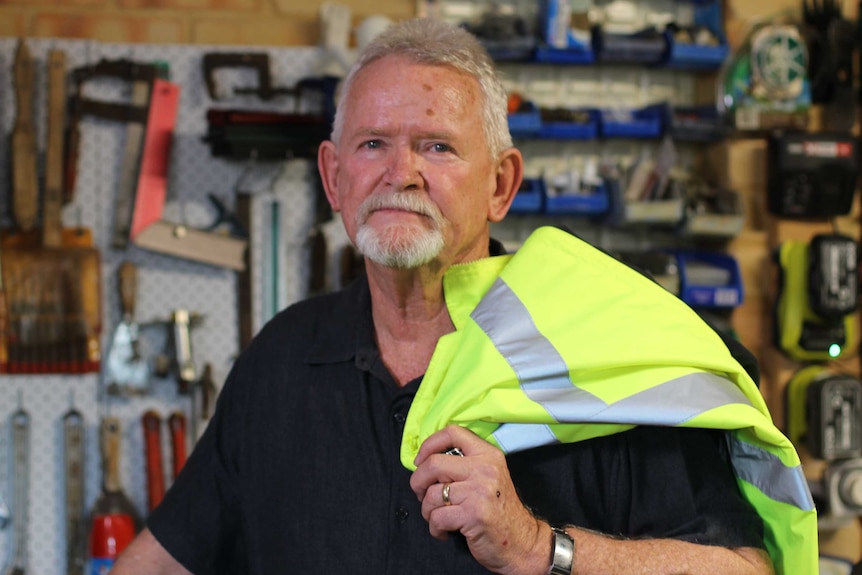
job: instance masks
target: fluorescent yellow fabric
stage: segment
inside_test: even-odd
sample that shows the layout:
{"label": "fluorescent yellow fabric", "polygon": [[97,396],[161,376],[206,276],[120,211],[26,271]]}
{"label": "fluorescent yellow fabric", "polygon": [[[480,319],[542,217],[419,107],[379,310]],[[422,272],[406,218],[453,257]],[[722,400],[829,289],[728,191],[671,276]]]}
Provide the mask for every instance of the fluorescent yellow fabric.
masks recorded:
{"label": "fluorescent yellow fabric", "polygon": [[[669,381],[681,381],[691,374],[714,374],[730,382],[741,400],[704,411],[678,425],[729,430],[737,439],[769,453],[790,469],[801,465],[794,447],[773,424],[760,391],[716,335],[687,305],[655,283],[570,234],[554,228],[542,228],[533,233],[515,255],[489,258],[451,268],[444,279],[445,296],[456,331],[441,338],[408,416],[402,441],[402,463],[410,470],[422,440],[450,423],[461,424],[499,447],[492,434],[504,423],[546,424],[560,442],[573,442],[614,433],[630,428],[632,424],[605,418],[601,411],[587,422],[557,423],[544,406],[526,396],[518,374],[471,315],[494,283],[501,279],[527,309],[537,331],[550,342],[564,362],[564,373],[543,373],[543,378],[566,378],[576,387],[610,406]],[[764,518],[767,546],[779,573],[817,573],[817,514],[766,497],[757,487],[739,477],[740,488]],[[502,322],[507,321],[507,309],[498,309]],[[702,388],[687,389],[696,398]]]}

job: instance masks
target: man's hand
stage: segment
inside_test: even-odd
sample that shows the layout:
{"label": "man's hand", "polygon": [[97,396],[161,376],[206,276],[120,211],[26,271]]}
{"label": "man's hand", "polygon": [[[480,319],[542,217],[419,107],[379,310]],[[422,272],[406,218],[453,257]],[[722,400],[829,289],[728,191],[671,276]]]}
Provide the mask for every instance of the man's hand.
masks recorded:
{"label": "man's hand", "polygon": [[[475,559],[489,570],[505,574],[547,573],[551,534],[549,526],[535,518],[520,501],[510,476],[504,455],[501,451],[460,426],[452,425],[430,436],[422,445],[415,460],[417,468],[411,478],[411,487],[422,503],[422,515],[428,521],[431,535],[444,540],[449,532],[460,531],[465,537],[470,550]],[[457,446],[465,456],[459,457],[442,453]],[[444,487],[447,491],[448,503],[444,499]]]}

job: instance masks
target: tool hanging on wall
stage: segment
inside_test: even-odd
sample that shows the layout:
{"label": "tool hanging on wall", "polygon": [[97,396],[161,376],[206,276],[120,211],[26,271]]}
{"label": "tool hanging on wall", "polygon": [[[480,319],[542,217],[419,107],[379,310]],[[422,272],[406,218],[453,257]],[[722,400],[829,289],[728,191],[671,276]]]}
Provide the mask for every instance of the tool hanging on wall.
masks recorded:
{"label": "tool hanging on wall", "polygon": [[810,86],[807,75],[808,53],[798,25],[775,18],[767,23],[755,25],[750,33],[734,52],[728,63],[723,67],[718,104],[721,111],[727,115],[732,125],[739,130],[806,129],[808,122],[808,114],[811,104]]}
{"label": "tool hanging on wall", "polygon": [[858,174],[858,148],[857,139],[849,133],[808,133],[774,132],[768,140],[768,208],[771,213],[782,217],[797,218],[826,218],[849,214],[855,193]]}
{"label": "tool hanging on wall", "polygon": [[37,214],[38,188],[36,142],[35,129],[33,120],[34,114],[32,102],[35,78],[34,64],[25,40],[21,39],[18,44],[14,65],[15,96],[16,102],[16,120],[12,135],[12,207],[17,226],[20,231],[28,231],[35,226]]}
{"label": "tool hanging on wall", "polygon": [[139,328],[134,318],[138,283],[136,265],[127,259],[119,266],[117,275],[122,315],[121,321],[116,326],[105,367],[106,392],[110,395],[128,396],[148,394],[150,388],[150,367],[147,358],[141,356],[139,341]]}
{"label": "tool hanging on wall", "polygon": [[252,71],[257,78],[254,86],[233,87],[233,95],[254,95],[266,102],[276,97],[285,95],[294,97],[295,107],[297,111],[304,97],[309,95],[322,97],[321,109],[326,120],[330,126],[335,113],[335,92],[341,77],[326,74],[302,79],[294,86],[273,86],[270,71],[269,54],[262,52],[212,52],[204,54],[202,62],[203,74],[209,97],[214,100],[222,99],[222,94],[217,85],[216,78],[221,68],[244,68]]}
{"label": "tool hanging on wall", "polygon": [[808,72],[811,82],[812,102],[824,105],[825,128],[835,130],[851,130],[855,117],[855,100],[853,92],[854,75],[853,66],[857,40],[853,23],[842,16],[841,0],[803,0],[803,16],[806,26],[804,32],[809,55]]}
{"label": "tool hanging on wall", "polygon": [[814,457],[828,461],[858,457],[862,457],[862,382],[852,376],[834,372],[821,365],[812,365],[801,369],[793,375],[785,390],[788,438],[797,446],[805,446]]}
{"label": "tool hanging on wall", "polygon": [[[241,269],[245,241],[195,229],[180,223],[161,220],[167,192],[167,179],[172,137],[179,103],[180,86],[163,78],[167,73],[163,66],[121,59],[100,61],[94,65],[74,69],[75,89],[71,99],[72,127],[67,164],[66,190],[74,189],[76,164],[80,145],[80,122],[84,117],[93,116],[127,124],[125,145],[115,206],[112,245],[122,250],[130,242],[145,249],[234,269]],[[119,78],[132,84],[131,102],[123,103],[96,100],[82,96],[84,84],[99,78]]]}
{"label": "tool hanging on wall", "polygon": [[30,415],[23,407],[21,397],[19,393],[19,405],[17,410],[12,414],[10,422],[12,433],[13,463],[13,535],[10,573],[23,575],[27,570],[28,555],[27,548],[29,525],[29,487],[31,479],[30,474],[30,438],[31,426]]}
{"label": "tool hanging on wall", "polygon": [[175,309],[168,320],[152,322],[157,325],[163,325],[168,327],[167,349],[166,353],[156,356],[154,363],[154,374],[160,377],[173,377],[177,380],[178,393],[189,396],[191,400],[191,409],[189,430],[193,445],[197,440],[197,421],[200,416],[201,402],[198,390],[200,384],[197,367],[194,359],[191,335],[191,329],[201,324],[203,320],[202,315],[195,313],[191,313],[186,309]]}
{"label": "tool hanging on wall", "polygon": [[148,511],[152,511],[162,500],[165,492],[164,473],[162,463],[161,416],[154,410],[147,410],[142,417],[142,422],[145,451]]}
{"label": "tool hanging on wall", "polygon": [[25,40],[21,39],[18,44],[14,65],[14,70],[16,105],[16,115],[15,126],[12,133],[12,200],[13,212],[17,229],[22,232],[30,231],[36,226],[38,199],[39,195],[37,169],[37,152],[33,102],[35,77],[35,66]]}
{"label": "tool hanging on wall", "polygon": [[776,345],[792,358],[799,360],[831,360],[855,352],[857,335],[853,314],[858,304],[857,281],[856,242],[850,238],[838,235],[817,235],[809,242],[794,240],[785,241],[777,250],[776,259],[780,270],[779,292],[774,311]]}
{"label": "tool hanging on wall", "polygon": [[838,528],[862,515],[862,433],[862,382],[847,374],[835,372],[822,365],[811,365],[801,369],[793,375],[785,389],[785,401],[788,438],[800,449],[804,447],[813,456],[827,463],[822,477],[808,478],[818,509],[818,525],[825,529]]}
{"label": "tool hanging on wall", "polygon": [[66,56],[61,50],[51,50],[48,57],[48,126],[46,140],[45,182],[41,232],[37,229],[24,230],[19,224],[17,233],[4,234],[2,266],[6,304],[5,341],[5,350],[0,356],[6,359],[4,370],[13,373],[78,373],[98,371],[100,362],[99,333],[101,329],[100,289],[101,275],[99,253],[92,246],[92,235],[84,228],[64,229],[61,222],[63,135],[66,85]]}
{"label": "tool hanging on wall", "polygon": [[205,425],[213,415],[218,389],[214,381],[212,365],[205,362],[200,379],[192,386],[192,405],[191,416],[193,419],[191,424],[193,441],[196,443],[205,428]]}
{"label": "tool hanging on wall", "polygon": [[[72,72],[73,88],[70,100],[71,120],[65,172],[65,200],[70,201],[74,194],[78,159],[81,142],[80,122],[86,117],[92,116],[126,124],[125,140],[122,165],[114,209],[114,221],[112,233],[112,245],[120,250],[126,247],[130,233],[139,162],[144,144],[144,135],[151,91],[153,83],[160,72],[156,65],[123,59],[111,60],[103,59],[94,64],[75,68]],[[126,80],[131,86],[131,97],[128,103],[110,102],[84,97],[84,84],[101,79]]]}
{"label": "tool hanging on wall", "polygon": [[121,423],[117,417],[104,417],[101,422],[99,431],[103,466],[103,475],[102,490],[93,506],[90,514],[89,559],[91,573],[108,573],[116,558],[131,541],[136,533],[143,527],[141,516],[122,488],[120,477],[120,459]]}
{"label": "tool hanging on wall", "polygon": [[[161,432],[162,424],[162,417],[157,411],[150,409],[145,412],[142,417],[142,423],[144,440],[148,499],[148,510],[152,511],[163,499],[166,489],[163,461]],[[167,419],[167,423],[171,448],[171,479],[175,481],[180,471],[185,464],[187,456],[186,443],[187,439],[186,416],[180,411],[173,411]]]}
{"label": "tool hanging on wall", "polygon": [[92,518],[99,515],[127,515],[132,521],[136,532],[143,527],[140,515],[123,490],[120,477],[121,439],[121,423],[118,417],[103,417],[100,426],[100,443],[103,467],[103,473],[102,490],[93,506],[91,513]]}
{"label": "tool hanging on wall", "polygon": [[173,411],[168,419],[168,424],[170,432],[172,451],[172,477],[174,482],[185,464],[187,457],[187,435],[186,416],[180,411]]}
{"label": "tool hanging on wall", "polygon": [[247,244],[245,239],[197,229],[183,223],[168,222],[162,219],[166,195],[171,142],[179,101],[179,86],[157,79],[153,89],[144,153],[140,167],[141,171],[130,233],[134,244],[145,249],[241,271],[245,265],[244,256]]}
{"label": "tool hanging on wall", "polygon": [[86,561],[86,543],[84,473],[85,466],[84,447],[84,423],[83,414],[70,403],[70,407],[62,418],[64,438],[65,505],[66,563],[66,575],[83,575]]}

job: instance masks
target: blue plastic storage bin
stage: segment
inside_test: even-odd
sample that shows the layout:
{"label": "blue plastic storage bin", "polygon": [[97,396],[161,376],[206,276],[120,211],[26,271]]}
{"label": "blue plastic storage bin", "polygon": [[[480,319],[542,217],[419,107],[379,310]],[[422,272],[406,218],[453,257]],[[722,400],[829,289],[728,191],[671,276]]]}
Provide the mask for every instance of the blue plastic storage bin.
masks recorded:
{"label": "blue plastic storage bin", "polygon": [[728,56],[730,52],[726,37],[723,30],[722,6],[720,0],[692,0],[691,3],[695,5],[694,12],[694,25],[709,30],[719,41],[718,46],[706,46],[688,43],[676,42],[671,29],[665,31],[668,47],[666,66],[681,69],[696,69],[711,70],[718,69]]}
{"label": "blue plastic storage bin", "polygon": [[600,110],[600,136],[608,138],[656,138],[662,136],[662,110],[664,103],[634,110],[626,111],[622,114],[618,111],[610,110]]}
{"label": "blue plastic storage bin", "polygon": [[564,194],[547,197],[545,210],[547,214],[556,215],[570,215],[597,216],[606,214],[610,208],[609,194],[603,186],[590,193],[578,194]]}
{"label": "blue plastic storage bin", "polygon": [[541,117],[538,108],[530,103],[527,110],[508,115],[508,123],[510,134],[515,138],[522,137],[527,138],[537,136],[541,128]]}
{"label": "blue plastic storage bin", "polygon": [[640,64],[659,64],[666,58],[667,48],[667,41],[665,35],[651,27],[632,34],[622,34],[610,33],[595,25],[592,29],[592,46],[596,61],[604,62]]}
{"label": "blue plastic storage bin", "polygon": [[520,187],[510,207],[509,213],[514,214],[537,214],[542,212],[544,208],[545,196],[545,185],[542,178],[524,178]]}
{"label": "blue plastic storage bin", "polygon": [[550,122],[542,121],[537,135],[541,138],[550,139],[563,139],[574,140],[593,139],[598,137],[599,131],[599,112],[596,110],[577,110],[588,114],[589,120],[583,123],[567,122]]}
{"label": "blue plastic storage bin", "polygon": [[[721,253],[679,250],[670,252],[676,256],[678,264],[680,280],[680,298],[693,307],[726,308],[735,308],[743,303],[744,294],[740,271],[737,260],[729,254]],[[728,280],[718,285],[700,285],[693,282],[689,271],[690,266],[702,263],[726,272]]]}

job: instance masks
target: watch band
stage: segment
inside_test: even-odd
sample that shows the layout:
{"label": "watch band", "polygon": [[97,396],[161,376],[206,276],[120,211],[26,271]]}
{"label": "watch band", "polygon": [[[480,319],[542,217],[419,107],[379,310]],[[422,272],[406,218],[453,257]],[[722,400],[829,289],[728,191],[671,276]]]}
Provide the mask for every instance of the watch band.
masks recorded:
{"label": "watch band", "polygon": [[551,527],[551,541],[552,545],[548,575],[571,575],[573,567],[575,546],[573,538],[563,529],[555,527]]}

